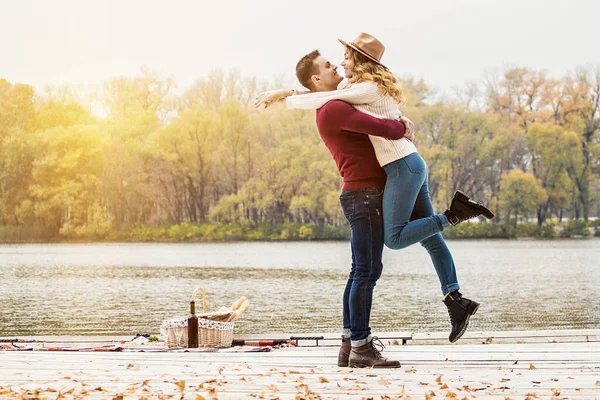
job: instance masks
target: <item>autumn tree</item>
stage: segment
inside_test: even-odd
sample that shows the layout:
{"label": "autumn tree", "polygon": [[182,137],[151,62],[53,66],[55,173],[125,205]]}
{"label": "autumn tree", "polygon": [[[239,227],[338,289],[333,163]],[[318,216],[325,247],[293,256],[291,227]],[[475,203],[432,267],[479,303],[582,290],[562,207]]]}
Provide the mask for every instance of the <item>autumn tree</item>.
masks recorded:
{"label": "autumn tree", "polygon": [[515,228],[519,218],[527,219],[535,213],[538,207],[546,201],[548,197],[539,180],[531,174],[518,169],[514,169],[502,175],[501,187],[499,197],[500,203],[500,207],[509,220],[513,218]]}

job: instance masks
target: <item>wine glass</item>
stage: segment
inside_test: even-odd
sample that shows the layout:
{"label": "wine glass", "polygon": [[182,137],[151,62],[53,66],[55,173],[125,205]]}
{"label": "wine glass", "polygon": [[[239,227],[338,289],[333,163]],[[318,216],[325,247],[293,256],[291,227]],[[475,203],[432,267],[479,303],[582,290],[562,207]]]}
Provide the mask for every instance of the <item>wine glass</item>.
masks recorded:
{"label": "wine glass", "polygon": [[175,333],[177,338],[177,347],[184,347],[182,341],[183,343],[183,340],[184,328],[180,327],[178,327],[175,329]]}

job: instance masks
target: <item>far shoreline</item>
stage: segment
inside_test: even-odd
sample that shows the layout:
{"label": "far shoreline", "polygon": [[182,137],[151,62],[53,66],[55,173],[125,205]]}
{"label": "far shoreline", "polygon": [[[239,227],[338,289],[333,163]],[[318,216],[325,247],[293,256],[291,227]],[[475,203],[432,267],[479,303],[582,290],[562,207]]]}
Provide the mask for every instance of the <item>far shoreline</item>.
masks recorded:
{"label": "far shoreline", "polygon": [[[307,223],[301,224],[294,223],[276,224],[227,223],[209,222],[199,224],[183,223],[174,225],[158,226],[141,225],[125,228],[112,226],[75,232],[61,229],[50,230],[36,226],[31,227],[21,226],[0,226],[0,244],[49,243],[218,243],[245,242],[291,242],[350,241],[350,226]],[[600,220],[595,219],[590,221],[579,220],[558,222],[551,220],[541,226],[536,223],[525,222],[520,224],[508,223],[497,224],[474,222],[463,223],[446,230],[442,234],[446,240],[477,240],[482,239],[505,240],[560,240],[564,239],[577,240],[600,236]]]}
{"label": "far shoreline", "polygon": [[[223,244],[246,243],[310,243],[339,242],[348,242],[349,239],[283,239],[241,240],[215,240],[181,241],[165,239],[163,240],[124,240],[119,241],[113,240],[70,240],[48,241],[20,241],[16,242],[0,241],[0,245],[55,245],[62,244],[66,245],[79,244]],[[538,241],[587,241],[600,240],[600,237],[578,235],[573,237],[513,237],[509,238],[503,237],[480,237],[458,238],[446,238],[448,242],[473,241],[529,241],[533,242]]]}

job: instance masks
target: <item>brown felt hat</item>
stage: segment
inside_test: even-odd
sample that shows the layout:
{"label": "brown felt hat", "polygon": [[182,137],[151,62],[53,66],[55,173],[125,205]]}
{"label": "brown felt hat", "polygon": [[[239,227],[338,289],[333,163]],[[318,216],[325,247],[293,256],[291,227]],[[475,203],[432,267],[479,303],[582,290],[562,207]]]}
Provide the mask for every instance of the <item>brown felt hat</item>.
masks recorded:
{"label": "brown felt hat", "polygon": [[342,44],[351,48],[357,51],[366,57],[380,65],[384,66],[381,62],[381,57],[383,56],[385,49],[384,45],[377,39],[373,36],[369,34],[362,32],[351,42],[347,42],[341,39],[338,39]]}

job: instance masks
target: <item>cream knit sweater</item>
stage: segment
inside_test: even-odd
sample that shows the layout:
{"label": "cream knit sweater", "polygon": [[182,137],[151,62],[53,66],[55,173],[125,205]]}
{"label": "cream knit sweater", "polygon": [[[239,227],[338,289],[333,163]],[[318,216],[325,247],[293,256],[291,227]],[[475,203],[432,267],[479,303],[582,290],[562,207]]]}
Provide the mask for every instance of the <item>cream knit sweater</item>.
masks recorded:
{"label": "cream knit sweater", "polygon": [[[323,92],[300,92],[296,95],[287,97],[286,102],[288,108],[297,109],[318,109],[331,100],[341,100],[347,102],[363,113],[379,118],[388,119],[399,119],[401,115],[396,102],[391,96],[381,94],[380,90],[374,83],[366,82],[355,84],[344,90],[345,80],[338,85],[338,90]],[[416,146],[407,139],[392,140],[376,136],[369,135],[379,163],[381,167],[418,151]]]}

